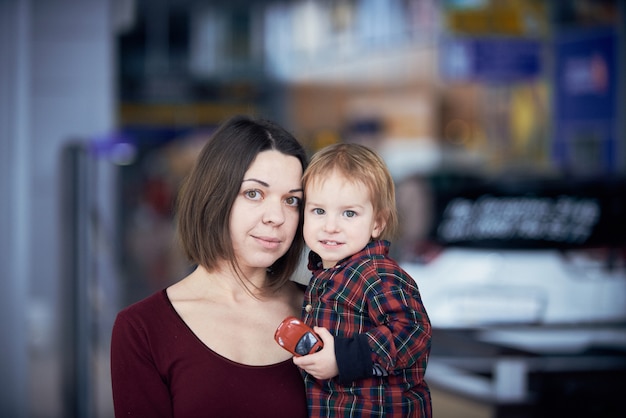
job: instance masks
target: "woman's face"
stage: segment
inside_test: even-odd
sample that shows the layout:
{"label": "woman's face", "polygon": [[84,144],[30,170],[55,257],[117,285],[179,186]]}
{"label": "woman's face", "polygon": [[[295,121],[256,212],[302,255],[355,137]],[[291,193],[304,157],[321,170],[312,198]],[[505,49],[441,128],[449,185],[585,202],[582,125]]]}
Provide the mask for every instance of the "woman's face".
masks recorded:
{"label": "woman's face", "polygon": [[238,264],[245,272],[258,268],[267,268],[287,252],[294,238],[299,223],[299,208],[302,203],[303,193],[301,183],[302,167],[298,158],[273,150],[269,150],[259,153],[244,175],[239,193],[233,204],[230,221],[231,238]]}

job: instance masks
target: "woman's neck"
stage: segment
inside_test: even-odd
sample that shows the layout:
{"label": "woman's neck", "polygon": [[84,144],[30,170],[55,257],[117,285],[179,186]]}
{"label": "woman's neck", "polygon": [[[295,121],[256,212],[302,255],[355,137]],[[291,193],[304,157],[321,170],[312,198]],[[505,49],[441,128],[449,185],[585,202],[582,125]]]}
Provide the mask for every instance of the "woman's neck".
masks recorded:
{"label": "woman's neck", "polygon": [[222,297],[235,301],[245,299],[251,297],[260,298],[267,279],[267,273],[265,269],[255,269],[251,271],[237,273],[229,266],[224,267],[209,271],[202,266],[198,266],[196,270],[189,277],[193,283],[192,284],[198,294],[214,295],[218,294]]}

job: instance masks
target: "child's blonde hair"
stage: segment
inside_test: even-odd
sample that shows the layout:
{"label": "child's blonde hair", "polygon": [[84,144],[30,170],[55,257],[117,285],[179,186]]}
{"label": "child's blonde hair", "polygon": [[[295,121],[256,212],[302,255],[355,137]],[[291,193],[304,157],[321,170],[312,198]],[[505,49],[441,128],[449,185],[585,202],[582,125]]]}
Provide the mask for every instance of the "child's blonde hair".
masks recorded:
{"label": "child's blonde hair", "polygon": [[384,227],[378,239],[391,240],[397,232],[398,226],[398,218],[396,206],[395,187],[392,177],[383,159],[373,150],[365,146],[354,143],[338,143],[326,147],[314,154],[308,167],[304,173],[302,182],[306,201],[306,187],[312,184],[318,184],[332,175],[337,173],[342,175],[351,182],[363,184],[369,191],[375,217]]}

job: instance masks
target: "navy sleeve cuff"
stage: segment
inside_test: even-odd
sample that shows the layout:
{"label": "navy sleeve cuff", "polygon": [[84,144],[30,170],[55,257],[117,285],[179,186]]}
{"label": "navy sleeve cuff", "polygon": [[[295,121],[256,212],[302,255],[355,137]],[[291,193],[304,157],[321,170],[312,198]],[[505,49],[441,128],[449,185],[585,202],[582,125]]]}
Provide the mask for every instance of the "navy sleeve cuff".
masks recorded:
{"label": "navy sleeve cuff", "polygon": [[348,338],[336,337],[334,342],[335,346],[335,354],[339,371],[338,379],[340,383],[345,384],[363,378],[372,377],[373,363],[371,357],[370,349],[368,343],[368,338],[366,334],[358,334],[354,337]]}

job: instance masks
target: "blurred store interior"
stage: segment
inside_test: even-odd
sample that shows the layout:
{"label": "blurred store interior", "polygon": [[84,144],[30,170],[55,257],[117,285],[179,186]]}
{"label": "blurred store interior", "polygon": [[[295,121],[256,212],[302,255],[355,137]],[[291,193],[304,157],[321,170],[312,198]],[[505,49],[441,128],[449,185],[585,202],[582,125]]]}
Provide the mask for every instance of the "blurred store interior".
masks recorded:
{"label": "blurred store interior", "polygon": [[214,0],[0,0],[0,212],[1,339],[0,374],[8,381],[0,396],[0,416],[16,418],[112,417],[108,356],[110,332],[117,310],[181,278],[188,268],[176,247],[172,207],[177,188],[207,135],[218,123],[234,113],[256,114],[278,121],[294,133],[311,152],[337,141],[361,142],[383,154],[395,178],[403,232],[392,246],[393,254],[417,282],[434,328],[432,356],[426,376],[433,391],[434,418],[626,417],[622,396],[626,373],[626,32],[626,2],[618,0]]}

